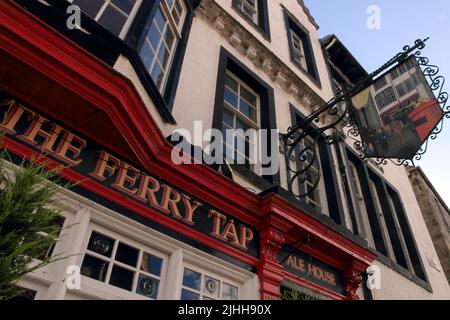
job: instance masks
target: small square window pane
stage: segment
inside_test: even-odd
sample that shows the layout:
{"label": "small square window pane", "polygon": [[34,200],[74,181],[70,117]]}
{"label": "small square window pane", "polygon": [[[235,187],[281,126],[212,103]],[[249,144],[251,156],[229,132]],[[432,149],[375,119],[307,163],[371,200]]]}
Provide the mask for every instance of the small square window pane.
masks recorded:
{"label": "small square window pane", "polygon": [[176,25],[177,26],[179,25],[181,18],[179,13],[176,9],[175,7],[174,7],[171,13],[171,14]]}
{"label": "small square window pane", "polygon": [[256,96],[244,87],[241,87],[241,94],[242,98],[243,98],[251,105],[255,107],[256,105]]}
{"label": "small square window pane", "polygon": [[125,13],[128,15],[130,14],[136,2],[136,0],[112,0],[112,3],[115,5]]}
{"label": "small square window pane", "polygon": [[119,243],[116,254],[115,260],[126,264],[135,267],[137,263],[138,255],[138,250],[127,245],[122,243]]}
{"label": "small square window pane", "polygon": [[317,172],[314,172],[314,170],[308,170],[306,171],[307,179],[308,181],[312,183],[314,183],[317,181],[318,175],[317,177]]}
{"label": "small square window pane", "polygon": [[161,275],[162,265],[163,260],[160,258],[144,252],[143,255],[140,270],[154,275],[159,276]]}
{"label": "small square window pane", "polygon": [[175,4],[172,10],[172,15],[174,19],[177,26],[179,26],[180,23],[183,10],[182,6],[179,0],[176,0]]}
{"label": "small square window pane", "polygon": [[157,8],[159,9],[156,11],[154,20],[157,24],[159,26],[159,30],[162,32],[163,32],[166,24],[167,19],[164,16],[161,11],[161,8]]}
{"label": "small square window pane", "polygon": [[225,87],[224,97],[226,102],[228,102],[230,105],[231,106],[237,109],[238,107],[238,98],[236,94],[237,93],[235,93],[227,87]]}
{"label": "small square window pane", "polygon": [[246,101],[242,99],[240,101],[240,111],[246,116],[254,122],[257,122],[255,108]]}
{"label": "small square window pane", "polygon": [[90,240],[89,239],[88,250],[107,257],[111,257],[111,255],[115,240],[109,237],[103,235],[96,232],[92,232]]}
{"label": "small square window pane", "polygon": [[119,35],[123,28],[126,22],[127,18],[127,17],[116,9],[111,6],[108,6],[102,14],[98,22],[102,25],[107,29],[116,35]]}
{"label": "small square window pane", "polygon": [[224,153],[228,162],[233,163],[235,158],[235,153],[234,149],[230,146],[226,144],[224,146]]}
{"label": "small square window pane", "polygon": [[153,69],[151,73],[151,76],[153,80],[158,88],[159,89],[161,88],[164,75],[164,73],[159,63],[155,63]]}
{"label": "small square window pane", "polygon": [[123,268],[116,265],[114,265],[113,268],[110,279],[109,283],[114,286],[121,288],[125,290],[131,291],[134,273],[133,272]]}
{"label": "small square window pane", "polygon": [[247,6],[245,6],[244,5],[243,12],[251,18],[253,19],[254,17],[255,12],[254,9]]}
{"label": "small square window pane", "polygon": [[163,67],[163,69],[166,69],[169,62],[170,54],[169,50],[167,48],[164,44],[162,44],[159,50],[158,54],[158,58],[160,62]]}
{"label": "small square window pane", "polygon": [[149,70],[153,61],[154,57],[154,55],[147,42],[146,40],[140,52],[140,56],[145,66],[146,70]]}
{"label": "small square window pane", "polygon": [[165,0],[166,3],[169,9],[172,8],[174,1],[175,0]]}
{"label": "small square window pane", "polygon": [[169,27],[166,31],[165,36],[165,41],[167,45],[167,46],[171,51],[174,43],[175,37],[171,29]]}
{"label": "small square window pane", "polygon": [[81,270],[81,274],[90,278],[100,281],[105,281],[106,274],[108,267],[108,262],[106,262],[100,259],[87,255],[86,254],[82,264]]}
{"label": "small square window pane", "polygon": [[222,290],[222,299],[225,300],[237,300],[238,298],[238,288],[225,283],[223,283]]}
{"label": "small square window pane", "polygon": [[303,57],[299,52],[295,52],[294,54],[294,58],[297,62],[301,63],[303,58]]}
{"label": "small square window pane", "polygon": [[247,163],[247,159],[245,155],[239,152],[236,152],[235,159],[236,157],[235,161],[236,159],[236,164],[238,164],[243,165]]}
{"label": "small square window pane", "polygon": [[81,10],[94,19],[97,15],[104,3],[104,0],[74,0],[72,4],[79,6]]}
{"label": "small square window pane", "polygon": [[147,37],[149,40],[155,52],[157,49],[161,39],[161,34],[157,27],[156,22],[152,22],[150,29],[147,35]]}
{"label": "small square window pane", "polygon": [[155,279],[140,274],[139,279],[137,286],[136,293],[148,297],[152,299],[157,299],[158,292],[159,286],[159,280]]}
{"label": "small square window pane", "polygon": [[191,288],[200,291],[201,278],[201,274],[186,268],[184,270],[183,282],[183,286]]}
{"label": "small square window pane", "polygon": [[203,292],[208,295],[215,298],[219,298],[220,290],[220,281],[210,277],[206,276],[205,275]]}
{"label": "small square window pane", "polygon": [[244,132],[249,129],[249,126],[239,119],[236,119],[236,129],[242,129]]}
{"label": "small square window pane", "polygon": [[236,93],[238,92],[238,82],[237,82],[232,78],[228,75],[226,75],[225,82],[226,86],[232,90]]}
{"label": "small square window pane", "polygon": [[224,110],[223,119],[223,121],[229,128],[233,128],[234,124],[234,115],[228,111],[226,110]]}
{"label": "small square window pane", "polygon": [[200,295],[190,291],[183,289],[182,292],[181,296],[181,300],[200,300]]}

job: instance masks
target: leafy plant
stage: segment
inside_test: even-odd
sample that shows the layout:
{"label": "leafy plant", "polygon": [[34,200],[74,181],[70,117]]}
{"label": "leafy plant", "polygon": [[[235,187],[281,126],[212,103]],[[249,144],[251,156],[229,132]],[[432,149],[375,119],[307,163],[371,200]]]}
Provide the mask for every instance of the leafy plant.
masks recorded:
{"label": "leafy plant", "polygon": [[300,292],[294,289],[285,289],[282,294],[281,296],[281,300],[298,301],[313,301],[318,300],[318,299],[314,297]]}
{"label": "leafy plant", "polygon": [[0,300],[9,299],[20,295],[22,291],[16,286],[18,281],[22,276],[61,258],[61,256],[47,257],[45,252],[56,242],[62,228],[56,223],[60,218],[61,209],[57,205],[55,196],[59,188],[57,184],[47,181],[56,178],[56,173],[62,168],[57,168],[53,170],[46,170],[41,158],[30,161],[23,161],[17,170],[10,174],[6,170],[5,161],[10,160],[8,152],[4,149],[2,136],[0,136]]}

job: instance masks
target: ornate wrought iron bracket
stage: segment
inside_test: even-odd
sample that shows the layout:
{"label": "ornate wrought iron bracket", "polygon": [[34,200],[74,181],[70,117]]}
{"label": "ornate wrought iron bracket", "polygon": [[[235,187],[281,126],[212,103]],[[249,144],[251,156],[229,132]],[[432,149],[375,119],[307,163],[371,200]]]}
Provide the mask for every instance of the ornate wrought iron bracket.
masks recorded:
{"label": "ornate wrought iron bracket", "polygon": [[[347,86],[338,91],[334,97],[293,127],[288,128],[288,132],[280,135],[281,146],[285,156],[289,191],[297,197],[302,198],[309,196],[317,187],[321,178],[319,169],[317,174],[311,174],[311,167],[320,168],[317,152],[318,139],[323,139],[326,143],[331,144],[335,143],[338,131],[337,126],[341,124],[347,127],[347,137],[353,140],[353,144],[363,160],[367,160],[367,148],[361,140],[358,128],[354,120],[353,109],[351,100],[353,96],[373,83],[375,78],[391,67],[404,61],[411,56],[414,55],[422,69],[444,113],[442,120],[416,155],[414,159],[377,159],[376,163],[380,165],[387,164],[389,160],[398,165],[413,164],[415,159],[419,161],[428,148],[429,140],[435,140],[438,134],[443,131],[443,118],[450,118],[450,106],[446,106],[448,99],[448,93],[443,91],[445,80],[443,76],[439,75],[439,68],[429,64],[429,59],[421,56],[421,50],[425,48],[425,43],[430,38],[416,40],[413,46],[405,46],[402,51],[396,55],[382,66],[363,79],[357,85]],[[327,120],[325,125],[320,126],[322,116]],[[300,188],[307,182],[307,188]],[[311,143],[306,143],[307,138]]]}

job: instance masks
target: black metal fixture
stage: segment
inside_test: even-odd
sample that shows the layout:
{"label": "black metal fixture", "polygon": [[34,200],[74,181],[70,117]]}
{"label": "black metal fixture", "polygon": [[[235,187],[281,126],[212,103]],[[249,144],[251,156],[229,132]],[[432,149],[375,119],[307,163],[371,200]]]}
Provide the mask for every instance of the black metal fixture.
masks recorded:
{"label": "black metal fixture", "polygon": [[309,245],[311,241],[311,236],[308,234],[306,234],[305,237],[301,238],[300,240],[296,241],[293,242],[288,245],[289,246],[288,250],[288,254],[280,263],[280,265],[282,265],[294,254],[294,250],[296,250],[303,246],[304,244]]}
{"label": "black metal fixture", "polygon": [[[421,50],[425,48],[425,43],[430,38],[416,40],[413,46],[405,46],[402,51],[396,55],[382,66],[355,85],[348,85],[338,91],[334,97],[293,127],[288,128],[288,132],[280,135],[281,144],[285,157],[288,181],[288,190],[298,198],[303,198],[313,193],[320,181],[320,172],[315,175],[309,174],[312,166],[320,167],[318,162],[317,147],[320,138],[328,144],[334,144],[338,130],[337,125],[347,126],[347,137],[353,140],[353,146],[359,152],[362,159],[367,160],[371,156],[368,150],[368,145],[361,138],[355,115],[355,109],[352,103],[352,97],[372,85],[378,76],[390,68],[403,62],[414,56],[435,96],[443,115],[438,124],[431,132],[419,151],[411,159],[397,159],[377,158],[376,163],[380,165],[387,164],[389,160],[398,165],[413,164],[415,160],[420,160],[423,155],[427,151],[429,140],[435,140],[438,134],[442,131],[444,118],[450,118],[450,106],[446,106],[448,99],[448,93],[443,91],[445,80],[443,76],[439,75],[439,68],[429,64],[429,59],[421,56]],[[311,186],[305,190],[298,189],[297,193],[294,186],[300,186],[308,180]],[[328,121],[324,126],[320,126],[321,117],[327,117]],[[315,143],[305,143],[307,138]]]}

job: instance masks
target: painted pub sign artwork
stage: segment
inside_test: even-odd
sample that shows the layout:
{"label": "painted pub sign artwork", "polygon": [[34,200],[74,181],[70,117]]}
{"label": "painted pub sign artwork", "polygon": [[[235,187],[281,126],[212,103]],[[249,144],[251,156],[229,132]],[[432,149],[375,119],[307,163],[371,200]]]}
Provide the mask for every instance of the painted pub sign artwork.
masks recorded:
{"label": "painted pub sign artwork", "polygon": [[352,97],[352,102],[355,109],[355,115],[367,156],[377,158],[412,159],[434,129],[442,119],[444,114],[421,69],[413,55],[397,66],[378,78],[367,88],[361,91]]}

